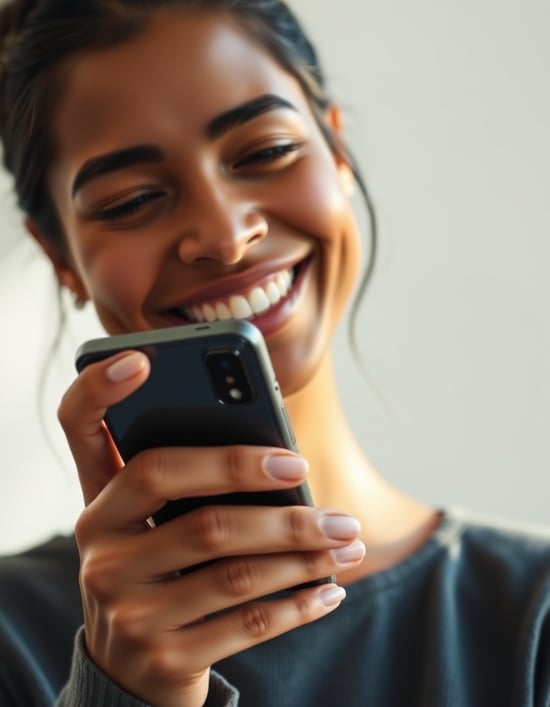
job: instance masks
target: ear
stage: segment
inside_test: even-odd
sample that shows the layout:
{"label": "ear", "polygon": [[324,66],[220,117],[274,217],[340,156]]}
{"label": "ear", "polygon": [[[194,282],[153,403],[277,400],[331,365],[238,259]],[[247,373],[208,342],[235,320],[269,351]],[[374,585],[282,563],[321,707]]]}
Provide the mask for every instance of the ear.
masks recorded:
{"label": "ear", "polygon": [[355,179],[351,168],[343,138],[343,119],[342,112],[339,106],[335,104],[331,104],[325,111],[325,121],[332,134],[336,148],[333,153],[344,191],[348,197],[352,197],[355,191]]}
{"label": "ear", "polygon": [[61,286],[67,288],[73,295],[75,301],[84,304],[89,298],[86,289],[76,269],[70,262],[70,258],[62,256],[31,218],[26,218],[24,222],[25,228],[42,250],[52,265],[57,279]]}

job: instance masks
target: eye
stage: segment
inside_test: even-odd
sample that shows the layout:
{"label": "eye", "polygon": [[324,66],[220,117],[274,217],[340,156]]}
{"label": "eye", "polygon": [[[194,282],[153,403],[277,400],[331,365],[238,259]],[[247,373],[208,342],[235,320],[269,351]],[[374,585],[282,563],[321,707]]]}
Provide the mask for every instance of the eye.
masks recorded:
{"label": "eye", "polygon": [[237,169],[243,166],[276,162],[289,155],[298,151],[302,147],[300,143],[291,142],[269,146],[265,148],[249,153],[237,160],[233,165],[233,169]]}
{"label": "eye", "polygon": [[134,215],[142,209],[148,204],[157,200],[164,196],[164,192],[160,191],[155,191],[151,192],[146,192],[124,202],[111,207],[101,209],[97,214],[98,220],[111,221],[127,218]]}

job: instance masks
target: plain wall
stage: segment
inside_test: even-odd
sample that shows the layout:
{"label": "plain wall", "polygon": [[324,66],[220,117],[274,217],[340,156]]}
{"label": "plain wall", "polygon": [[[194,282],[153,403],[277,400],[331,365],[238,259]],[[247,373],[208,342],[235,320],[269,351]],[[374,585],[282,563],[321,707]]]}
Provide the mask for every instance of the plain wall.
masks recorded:
{"label": "plain wall", "polygon": [[[349,354],[345,325],[337,335],[335,354],[343,400],[365,452],[386,477],[410,493],[438,506],[458,505],[489,514],[545,523],[550,522],[547,475],[550,453],[550,322],[548,318],[550,246],[550,84],[548,80],[550,7],[546,0],[420,0],[412,4],[407,0],[342,0],[337,5],[327,0],[297,0],[292,4],[306,22],[324,58],[329,87],[343,107],[348,138],[367,178],[378,213],[380,246],[376,274],[361,309],[357,332],[368,376],[365,380]],[[2,344],[0,348],[1,438],[0,551],[18,550],[57,532],[69,531],[82,504],[74,469],[55,419],[56,403],[73,375],[72,356],[79,341],[101,333],[92,312],[72,314],[59,357],[49,368],[45,393],[41,398],[38,385],[56,320],[55,290],[50,270],[23,236],[7,179],[0,180],[0,320]],[[40,425],[39,410],[46,421],[47,439]]]}

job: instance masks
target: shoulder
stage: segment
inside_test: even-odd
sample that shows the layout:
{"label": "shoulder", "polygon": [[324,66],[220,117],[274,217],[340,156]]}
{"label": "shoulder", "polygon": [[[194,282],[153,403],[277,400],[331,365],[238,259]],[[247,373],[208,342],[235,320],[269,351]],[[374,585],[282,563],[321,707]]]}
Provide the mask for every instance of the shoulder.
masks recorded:
{"label": "shoulder", "polygon": [[550,528],[533,524],[502,521],[498,519],[482,517],[460,511],[450,511],[446,521],[452,530],[441,567],[447,596],[445,617],[454,617],[461,646],[468,646],[468,655],[473,656],[494,671],[494,680],[508,680],[512,692],[518,699],[511,704],[550,705]]}
{"label": "shoulder", "polygon": [[519,583],[525,582],[530,584],[537,578],[544,582],[550,580],[550,526],[546,526],[521,522],[512,522],[480,515],[456,509],[448,511],[443,522],[442,542],[447,548],[450,555],[456,554],[456,561],[466,569],[473,567],[478,571],[486,569],[486,573],[514,578]]}
{"label": "shoulder", "polygon": [[456,508],[442,510],[440,524],[425,544],[398,564],[380,573],[366,578],[361,584],[362,589],[379,592],[390,588],[394,591],[410,591],[413,586],[424,596],[426,584],[443,581],[448,585],[462,586],[471,578],[480,589],[502,591],[522,589],[530,593],[537,587],[550,587],[550,526],[511,522],[477,514]]}
{"label": "shoulder", "polygon": [[442,512],[440,525],[426,543],[413,554],[397,565],[360,583],[357,591],[375,593],[389,601],[402,601],[405,597],[409,604],[423,607],[427,610],[469,619],[474,626],[476,616],[488,621],[492,619],[496,625],[504,621],[508,625],[524,626],[526,622],[547,622],[546,616],[550,616],[550,528],[524,523],[507,522],[453,508]]}
{"label": "shoulder", "polygon": [[75,539],[71,536],[59,536],[43,544],[17,554],[0,557],[0,616],[9,624],[27,624],[29,615],[41,616],[40,620],[47,620],[64,613],[68,616],[81,614],[78,580],[79,560]]}
{"label": "shoulder", "polygon": [[44,622],[48,624],[63,615],[69,617],[74,616],[80,622],[81,606],[78,580],[79,568],[79,558],[75,540],[72,536],[61,536],[23,552],[9,556],[0,557],[0,618],[3,624],[23,626],[30,624],[29,616],[37,623]]}
{"label": "shoulder", "polygon": [[57,537],[48,542],[24,552],[0,558],[0,654],[2,658],[0,665],[0,703],[5,704],[45,704],[47,700],[53,701],[68,677],[75,634],[82,621],[82,612],[78,581],[79,559],[74,537]]}
{"label": "shoulder", "polygon": [[34,586],[38,592],[43,588],[41,583],[45,581],[54,587],[60,584],[64,586],[78,578],[79,559],[75,540],[73,536],[58,536],[45,543],[19,553],[0,557],[0,599],[5,600],[7,595],[15,590],[20,590],[26,587],[31,591]]}
{"label": "shoulder", "polygon": [[[397,601],[408,604],[410,626],[416,627],[413,633],[422,653],[437,656],[437,670],[429,676],[436,683],[441,675],[465,695],[464,704],[505,704],[550,705],[550,528],[524,523],[508,522],[451,508],[442,515],[441,524],[428,543],[409,561],[407,580],[401,588]],[[467,697],[468,691],[480,697],[472,702]]]}
{"label": "shoulder", "polygon": [[[535,666],[536,654],[550,655],[550,528],[527,523],[515,523],[480,516],[462,511],[452,510],[445,515],[440,532],[439,560],[434,565],[435,581],[442,590],[445,606],[467,626],[470,633],[482,643],[488,638],[479,634],[489,633],[501,651],[503,642],[511,642],[517,658],[523,652],[526,666]],[[550,686],[550,675],[547,682]]]}

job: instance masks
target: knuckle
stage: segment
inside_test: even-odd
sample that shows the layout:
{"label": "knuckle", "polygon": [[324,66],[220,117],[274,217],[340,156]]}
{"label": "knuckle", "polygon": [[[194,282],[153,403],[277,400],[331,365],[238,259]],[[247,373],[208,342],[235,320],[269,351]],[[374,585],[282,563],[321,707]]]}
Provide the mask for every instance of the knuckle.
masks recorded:
{"label": "knuckle", "polygon": [[288,508],[286,512],[287,516],[287,522],[286,526],[289,531],[290,540],[294,545],[298,545],[306,539],[308,527],[307,516],[304,512],[305,508],[295,507]]}
{"label": "knuckle", "polygon": [[166,466],[163,462],[163,456],[156,450],[145,450],[135,456],[132,460],[132,471],[129,475],[138,493],[146,498],[162,498],[164,501],[164,494],[162,494],[163,482],[166,475]]}
{"label": "knuckle", "polygon": [[142,608],[134,606],[131,602],[124,602],[118,604],[110,609],[109,614],[109,622],[112,633],[125,642],[131,643],[145,648],[146,638],[148,633],[145,629],[144,617]]}
{"label": "knuckle", "polygon": [[310,551],[301,553],[300,554],[304,567],[305,571],[309,577],[316,578],[322,575],[325,571],[323,559],[326,556],[320,552]]}
{"label": "knuckle", "polygon": [[108,604],[116,594],[121,570],[121,554],[113,542],[108,538],[101,541],[93,540],[91,534],[87,529],[84,533],[82,529],[85,522],[83,513],[77,522],[76,533],[80,559],[79,581],[83,593],[104,604]]}
{"label": "knuckle", "polygon": [[227,478],[230,483],[232,488],[240,488],[242,485],[244,462],[244,457],[241,447],[237,445],[227,447],[225,453],[225,470]]}
{"label": "knuckle", "polygon": [[228,512],[221,507],[205,506],[194,511],[192,517],[194,522],[196,538],[200,546],[206,551],[215,553],[221,551],[227,544],[230,534],[230,521]]}
{"label": "knuckle", "polygon": [[168,644],[157,646],[148,654],[148,667],[147,669],[148,675],[156,681],[168,684],[181,681],[182,667],[185,667],[183,658],[180,653]]}
{"label": "knuckle", "polygon": [[102,603],[106,603],[112,598],[114,591],[114,581],[113,564],[111,560],[106,558],[104,554],[96,552],[89,552],[84,554],[81,560],[80,577],[80,583],[83,591],[88,595],[93,597]]}
{"label": "knuckle", "polygon": [[233,596],[242,597],[250,594],[256,583],[257,577],[253,564],[246,559],[240,558],[223,563],[220,567],[221,574],[220,579],[220,585],[223,591]]}
{"label": "knuckle", "polygon": [[72,414],[71,416],[68,409],[67,398],[67,391],[63,396],[59,405],[57,409],[57,418],[62,428],[66,430],[68,427],[72,418]]}
{"label": "knuckle", "polygon": [[75,426],[75,421],[79,416],[75,416],[75,407],[78,406],[78,399],[82,398],[81,402],[94,400],[94,396],[97,392],[97,383],[93,376],[82,373],[73,382],[63,394],[57,409],[57,417],[59,422],[64,430],[68,431]]}
{"label": "knuckle", "polygon": [[241,623],[242,629],[246,635],[256,639],[263,637],[269,633],[271,625],[270,617],[264,606],[257,604],[252,604],[241,608]]}
{"label": "knuckle", "polygon": [[93,520],[94,514],[92,509],[89,505],[80,514],[75,524],[75,538],[79,549],[83,547],[87,544],[88,540],[93,534],[93,530],[94,524]]}
{"label": "knuckle", "polygon": [[310,601],[308,601],[307,595],[297,592],[293,597],[294,604],[298,614],[303,621],[308,621],[312,614],[312,607]]}
{"label": "knuckle", "polygon": [[63,394],[57,408],[57,418],[62,428],[65,432],[69,432],[75,425],[75,421],[79,418],[74,415],[75,401],[74,402],[75,394],[75,383],[73,383]]}

